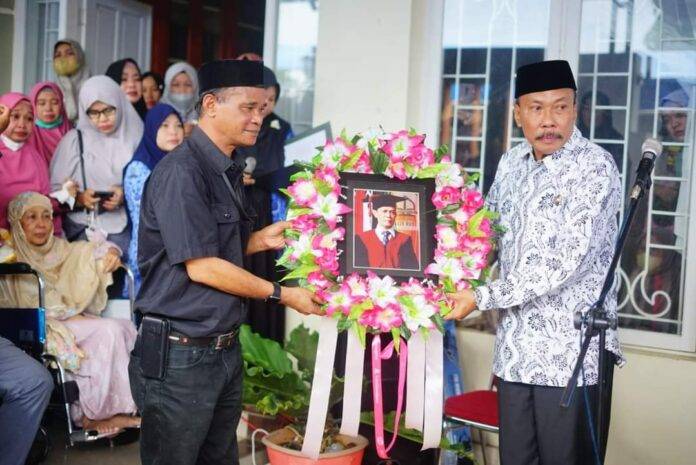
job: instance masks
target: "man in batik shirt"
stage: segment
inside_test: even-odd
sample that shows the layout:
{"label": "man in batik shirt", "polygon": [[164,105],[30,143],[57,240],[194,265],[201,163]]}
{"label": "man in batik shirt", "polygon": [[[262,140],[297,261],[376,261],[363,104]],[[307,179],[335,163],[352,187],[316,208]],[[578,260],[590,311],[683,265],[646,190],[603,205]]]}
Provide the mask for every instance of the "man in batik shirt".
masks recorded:
{"label": "man in batik shirt", "polygon": [[[564,61],[547,61],[519,67],[516,79],[514,117],[526,140],[503,155],[487,199],[487,206],[499,214],[499,223],[505,230],[498,241],[500,277],[474,290],[466,290],[453,295],[456,305],[449,318],[462,318],[474,310],[501,309],[501,319],[497,331],[493,372],[499,378],[500,452],[502,465],[531,464],[553,465],[594,464],[583,390],[587,389],[592,409],[597,401],[598,363],[598,340],[594,338],[586,359],[578,390],[569,409],[559,407],[562,391],[570,378],[579,353],[581,332],[574,327],[573,316],[577,311],[586,312],[599,296],[612,256],[617,233],[617,218],[622,196],[619,174],[613,158],[607,151],[585,139],[576,127],[576,85],[568,63]],[[623,363],[616,332],[609,330],[606,346],[610,360]],[[616,312],[616,292],[615,288],[607,298],[605,309],[614,317]]]}

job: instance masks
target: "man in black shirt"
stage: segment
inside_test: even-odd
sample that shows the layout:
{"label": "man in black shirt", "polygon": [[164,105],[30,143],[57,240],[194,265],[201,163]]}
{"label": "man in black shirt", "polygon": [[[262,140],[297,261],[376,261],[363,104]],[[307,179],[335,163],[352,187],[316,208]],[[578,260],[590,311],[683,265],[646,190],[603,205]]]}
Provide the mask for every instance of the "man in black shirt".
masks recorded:
{"label": "man in black shirt", "polygon": [[143,280],[135,310],[150,321],[154,318],[165,320],[170,326],[164,373],[153,375],[149,367],[157,354],[157,344],[144,343],[144,324],[133,352],[129,369],[133,394],[142,416],[141,457],[143,465],[237,464],[238,458],[235,433],[241,412],[243,366],[236,332],[246,313],[246,299],[273,299],[304,314],[320,314],[319,300],[307,289],[282,287],[255,276],[244,269],[244,257],[255,253],[284,247],[283,233],[290,223],[279,222],[252,233],[254,214],[245,198],[242,186],[243,160],[236,160],[235,148],[254,145],[261,123],[265,94],[262,77],[262,66],[259,62],[226,60],[205,64],[199,72],[200,90],[200,122],[189,138],[157,165],[147,183],[142,200],[139,233],[139,264]]}

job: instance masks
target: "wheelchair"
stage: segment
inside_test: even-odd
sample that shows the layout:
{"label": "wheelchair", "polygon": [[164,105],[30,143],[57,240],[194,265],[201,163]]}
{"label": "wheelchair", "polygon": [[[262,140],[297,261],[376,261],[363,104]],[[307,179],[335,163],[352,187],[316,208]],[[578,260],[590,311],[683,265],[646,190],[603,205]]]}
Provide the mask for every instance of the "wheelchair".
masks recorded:
{"label": "wheelchair", "polygon": [[[45,352],[46,334],[45,293],[45,286],[42,275],[25,263],[12,263],[10,264],[0,264],[0,277],[10,275],[32,275],[36,278],[38,289],[38,307],[32,308],[0,308],[0,336],[4,337],[34,358],[42,362],[50,371],[54,379],[56,388],[49,408],[64,410],[67,426],[67,442],[69,448],[81,443],[92,442],[102,438],[96,430],[87,430],[77,427],[72,420],[70,413],[70,406],[79,399],[78,387],[75,381],[69,380],[64,369],[56,357]],[[132,271],[122,264],[125,270],[129,295],[128,303],[129,311],[128,317],[135,323],[133,314],[134,308],[134,279]],[[48,454],[50,443],[46,430],[42,424],[38,433],[46,444],[42,454],[44,459]],[[118,318],[118,313],[123,313],[122,307],[113,309],[109,308],[114,301],[109,301],[109,307],[103,312]],[[54,398],[58,398],[58,403],[54,402]]]}

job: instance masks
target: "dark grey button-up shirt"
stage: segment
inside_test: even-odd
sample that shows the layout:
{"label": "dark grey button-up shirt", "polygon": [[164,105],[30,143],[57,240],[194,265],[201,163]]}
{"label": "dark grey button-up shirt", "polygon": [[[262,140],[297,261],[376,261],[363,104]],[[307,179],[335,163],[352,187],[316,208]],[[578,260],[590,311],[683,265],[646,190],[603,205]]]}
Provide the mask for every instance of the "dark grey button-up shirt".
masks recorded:
{"label": "dark grey button-up shirt", "polygon": [[[241,323],[245,317],[245,303],[243,299],[191,281],[186,271],[185,262],[190,259],[206,257],[218,257],[241,267],[251,227],[249,219],[254,214],[245,208],[242,180],[243,165],[233,158],[228,157],[218,149],[201,129],[195,128],[190,137],[161,161],[154,170],[148,181],[143,195],[140,214],[138,263],[142,276],[142,285],[136,301],[136,310],[142,313],[163,316],[171,319],[172,329],[192,337],[205,337],[223,334]],[[227,175],[235,195],[231,193],[222,174]]]}

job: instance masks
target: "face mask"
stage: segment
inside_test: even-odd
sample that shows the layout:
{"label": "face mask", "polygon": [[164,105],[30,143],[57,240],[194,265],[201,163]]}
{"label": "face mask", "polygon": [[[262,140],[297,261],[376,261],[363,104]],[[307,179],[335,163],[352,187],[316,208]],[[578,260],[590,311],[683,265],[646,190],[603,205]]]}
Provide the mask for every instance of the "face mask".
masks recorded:
{"label": "face mask", "polygon": [[79,69],[79,64],[75,56],[71,56],[64,58],[57,58],[53,60],[53,64],[56,74],[60,76],[71,76],[75,74]]}
{"label": "face mask", "polygon": [[178,93],[173,93],[169,95],[172,102],[177,108],[181,108],[185,109],[191,106],[195,97],[193,93],[186,93],[182,94]]}

